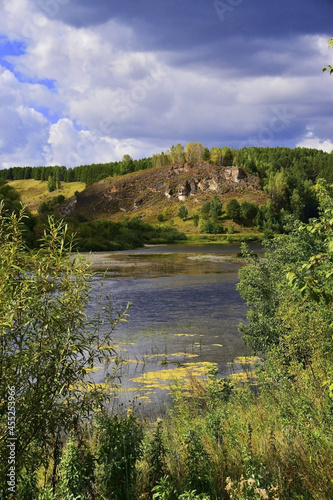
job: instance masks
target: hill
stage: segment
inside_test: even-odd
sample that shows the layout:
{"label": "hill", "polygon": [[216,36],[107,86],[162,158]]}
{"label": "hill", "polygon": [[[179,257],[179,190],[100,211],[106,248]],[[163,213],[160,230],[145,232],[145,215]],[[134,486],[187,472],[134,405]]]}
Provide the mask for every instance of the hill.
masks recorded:
{"label": "hill", "polygon": [[[265,204],[268,198],[261,188],[259,178],[237,167],[223,167],[203,162],[201,163],[191,163],[177,164],[136,172],[121,176],[104,179],[88,187],[73,199],[68,200],[61,206],[61,212],[65,215],[80,215],[89,220],[101,220],[110,219],[117,221],[124,219],[124,216],[139,217],[150,223],[156,223],[161,220],[173,223],[177,229],[187,232],[200,232],[189,221],[194,214],[200,211],[205,202],[210,201],[215,193],[220,198],[224,209],[230,199],[235,198],[240,202],[246,201],[253,202],[257,205]],[[187,207],[189,216],[187,221],[183,221],[177,216],[179,208],[183,204]]]}
{"label": "hill", "polygon": [[50,193],[47,188],[47,181],[44,181],[32,179],[26,179],[24,180],[19,180],[9,181],[8,183],[19,193],[22,203],[26,205],[32,213],[37,213],[39,205],[43,202],[51,201],[54,196],[62,195],[67,199],[73,196],[75,192],[84,190],[85,184],[81,182],[61,183],[60,188]]}

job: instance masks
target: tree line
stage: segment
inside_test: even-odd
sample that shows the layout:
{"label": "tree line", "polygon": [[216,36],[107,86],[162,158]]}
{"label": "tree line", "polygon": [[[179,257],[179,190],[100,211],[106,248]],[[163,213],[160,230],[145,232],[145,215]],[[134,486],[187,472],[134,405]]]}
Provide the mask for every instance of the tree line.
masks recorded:
{"label": "tree line", "polygon": [[270,201],[266,208],[261,210],[262,214],[257,218],[259,229],[279,232],[283,225],[282,221],[285,213],[291,213],[298,219],[304,221],[318,215],[316,198],[313,187],[318,179],[323,179],[329,182],[333,182],[333,154],[310,148],[298,148],[292,149],[284,147],[267,148],[263,147],[248,147],[236,150],[226,146],[207,148],[199,142],[189,142],[186,147],[178,144],[165,151],[148,158],[133,160],[130,155],[125,154],[121,161],[102,164],[81,165],[74,168],[67,168],[63,166],[14,167],[7,169],[0,170],[0,179],[7,180],[32,179],[47,181],[49,191],[57,190],[61,182],[71,182],[76,181],[83,182],[88,186],[104,178],[126,174],[137,171],[178,163],[191,162],[195,163],[206,162],[221,166],[238,166],[248,173],[259,177],[263,190],[269,195]]}

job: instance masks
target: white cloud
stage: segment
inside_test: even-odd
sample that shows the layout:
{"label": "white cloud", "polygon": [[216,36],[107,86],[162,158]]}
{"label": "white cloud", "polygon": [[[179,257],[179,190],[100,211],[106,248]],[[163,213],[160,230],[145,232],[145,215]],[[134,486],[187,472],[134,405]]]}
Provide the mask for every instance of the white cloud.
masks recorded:
{"label": "white cloud", "polygon": [[[304,137],[304,141],[326,148],[330,142],[327,137],[331,130],[330,117],[324,110],[333,99],[332,84],[320,74],[328,40],[317,36],[297,37],[294,41],[297,47],[302,47],[307,57],[296,61],[289,42],[280,45],[272,63],[286,66],[280,75],[273,74],[231,73],[229,67],[190,64],[173,66],[171,54],[133,49],[133,30],[112,20],[95,27],[77,28],[63,24],[55,12],[66,2],[58,0],[45,5],[56,6],[46,19],[30,0],[4,0],[0,8],[0,30],[13,40],[22,40],[27,44],[24,54],[8,57],[14,68],[14,72],[0,68],[0,166],[19,164],[62,164],[70,166],[86,163],[120,160],[124,153],[139,157],[150,155],[181,141],[198,140],[209,146],[226,144],[225,137],[246,138],[268,138],[276,144],[290,129],[290,142],[294,137],[296,128],[298,136],[305,130],[305,123],[315,123],[318,137]],[[270,64],[269,54],[277,47],[269,44],[252,59]],[[50,90],[42,80],[54,80],[55,88]],[[288,120],[277,122],[277,114],[288,114]],[[31,83],[23,82],[16,76],[20,71]],[[299,71],[303,61],[310,74]],[[48,109],[49,113],[42,116],[41,109]]]}
{"label": "white cloud", "polygon": [[[96,163],[104,163],[121,160],[124,154],[128,154],[136,158],[151,156],[153,149],[153,145],[133,138],[128,138],[120,140],[103,136],[98,130],[93,131],[77,130],[71,120],[65,118],[52,125],[49,133],[48,144],[45,148],[46,159],[47,165],[65,165],[68,167],[74,167],[78,165]],[[163,143],[162,149],[166,147]]]}
{"label": "white cloud", "polygon": [[323,140],[315,136],[313,132],[309,131],[307,134],[296,146],[298,147],[311,148],[315,149],[322,150],[329,153],[333,150],[333,142],[329,139],[327,139]]}

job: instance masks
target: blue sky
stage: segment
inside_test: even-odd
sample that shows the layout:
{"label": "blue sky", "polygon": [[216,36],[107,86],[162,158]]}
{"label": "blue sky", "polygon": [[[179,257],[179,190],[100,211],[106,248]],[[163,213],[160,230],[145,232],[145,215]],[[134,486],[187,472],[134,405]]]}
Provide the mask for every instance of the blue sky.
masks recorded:
{"label": "blue sky", "polygon": [[227,145],[236,148],[253,145],[264,146],[312,147],[329,151],[333,150],[333,77],[321,73],[322,65],[332,63],[333,51],[328,49],[327,39],[332,36],[333,3],[329,0],[278,0],[171,0],[167,1],[135,0],[3,0],[0,7],[0,167],[61,164],[70,167],[82,164],[120,160],[125,153],[137,159],[165,150],[173,144],[199,141],[208,147]]}

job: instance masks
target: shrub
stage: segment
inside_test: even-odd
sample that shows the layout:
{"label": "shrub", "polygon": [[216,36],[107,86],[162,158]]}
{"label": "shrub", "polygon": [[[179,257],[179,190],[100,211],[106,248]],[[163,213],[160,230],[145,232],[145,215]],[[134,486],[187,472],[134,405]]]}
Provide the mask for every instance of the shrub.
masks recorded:
{"label": "shrub", "polygon": [[97,473],[98,479],[98,483],[103,494],[117,500],[131,499],[136,500],[135,490],[136,470],[136,463],[142,454],[142,446],[143,434],[141,422],[136,418],[131,411],[127,417],[120,415],[111,416],[104,414],[97,419],[97,438],[98,442],[97,451],[98,468]]}

